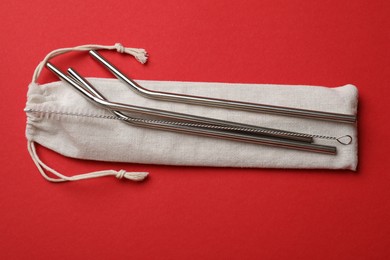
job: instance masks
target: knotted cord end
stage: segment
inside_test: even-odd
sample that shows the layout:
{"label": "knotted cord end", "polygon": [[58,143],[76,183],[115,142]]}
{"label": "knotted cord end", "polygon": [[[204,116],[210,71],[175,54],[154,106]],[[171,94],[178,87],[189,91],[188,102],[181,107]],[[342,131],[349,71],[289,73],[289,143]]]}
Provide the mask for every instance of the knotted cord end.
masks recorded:
{"label": "knotted cord end", "polygon": [[147,63],[148,55],[145,49],[135,48],[130,48],[124,47],[121,43],[117,43],[114,45],[117,52],[120,53],[126,53],[131,55],[135,57],[137,61],[138,61],[143,64]]}
{"label": "knotted cord end", "polygon": [[142,181],[147,177],[149,173],[147,172],[128,172],[122,169],[123,170],[118,171],[116,175],[116,178],[121,179],[123,178],[134,181]]}

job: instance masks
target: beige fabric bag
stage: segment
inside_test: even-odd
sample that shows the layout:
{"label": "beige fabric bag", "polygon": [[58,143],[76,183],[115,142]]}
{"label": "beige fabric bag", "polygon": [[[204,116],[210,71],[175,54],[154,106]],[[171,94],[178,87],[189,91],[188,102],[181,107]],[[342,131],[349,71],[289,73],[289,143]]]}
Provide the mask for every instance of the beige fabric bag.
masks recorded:
{"label": "beige fabric bag", "polygon": [[[44,64],[52,57],[68,51],[85,51],[91,49],[113,49],[133,55],[141,62],[146,62],[146,52],[141,49],[129,49],[118,44],[114,46],[89,45],[59,50],[49,54],[39,66],[29,87],[26,107],[27,121],[26,134],[30,153],[42,175],[49,181],[68,181],[112,175],[122,179],[143,180],[148,173],[139,173],[110,170],[77,175],[69,177],[59,173],[42,162],[36,152],[34,143],[38,143],[65,156],[81,159],[151,164],[230,167],[283,168],[338,169],[357,170],[357,129],[356,124],[335,123],[233,110],[151,100],[137,95],[117,79],[89,78],[90,82],[110,100],[118,102],[191,114],[315,135],[336,138],[348,135],[352,137],[352,143],[348,145],[341,144],[334,139],[315,138],[316,142],[336,146],[338,151],[336,156],[312,153],[237,142],[129,126],[117,119],[110,112],[96,106],[88,101],[64,82],[59,81],[41,85],[35,82]],[[214,83],[137,80],[139,84],[149,89],[227,99],[349,114],[357,114],[357,89],[353,85],[331,88],[314,86]],[[48,176],[44,170],[51,172],[55,177]]]}

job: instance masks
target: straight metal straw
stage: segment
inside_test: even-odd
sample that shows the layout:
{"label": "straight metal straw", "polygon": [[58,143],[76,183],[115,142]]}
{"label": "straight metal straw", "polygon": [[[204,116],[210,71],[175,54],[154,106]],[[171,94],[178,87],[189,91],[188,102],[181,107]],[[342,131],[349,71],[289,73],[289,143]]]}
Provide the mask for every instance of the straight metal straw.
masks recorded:
{"label": "straight metal straw", "polygon": [[[161,123],[147,123],[140,121],[132,121],[135,120],[118,111],[127,111],[128,106],[124,104],[116,103],[105,100],[104,96],[100,94],[97,90],[84,79],[76,73],[72,73],[73,79],[67,76],[50,63],[47,63],[47,67],[59,77],[64,80],[84,95],[87,99],[112,111],[127,122],[136,125],[151,128],[155,128],[177,132],[181,132],[204,136],[213,137],[250,143],[267,145],[271,146],[308,151],[319,153],[335,155],[337,152],[336,147],[315,144],[289,140],[269,137],[261,136],[256,136],[246,135],[242,133],[229,132],[215,129],[206,129],[194,127],[177,125],[172,125]],[[75,77],[77,81],[74,80]]]}
{"label": "straight metal straw", "polygon": [[202,105],[226,108],[249,111],[255,112],[259,112],[282,115],[329,121],[348,123],[352,123],[356,122],[356,116],[352,115],[311,110],[286,107],[260,104],[213,98],[190,95],[172,93],[150,90],[145,88],[126,76],[121,71],[108,61],[95,50],[89,52],[93,58],[94,58],[102,64],[113,74],[129,86],[132,90],[141,95],[148,98],[175,102]]}

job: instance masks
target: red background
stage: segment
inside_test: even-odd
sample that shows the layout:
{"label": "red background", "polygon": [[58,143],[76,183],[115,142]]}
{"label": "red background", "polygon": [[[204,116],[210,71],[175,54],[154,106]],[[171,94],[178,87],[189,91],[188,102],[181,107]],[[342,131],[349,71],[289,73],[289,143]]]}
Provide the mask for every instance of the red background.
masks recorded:
{"label": "red background", "polygon": [[[386,0],[356,1],[327,0],[319,1],[278,0],[226,1],[117,1],[110,3],[102,1],[0,1],[1,22],[1,100],[2,122],[0,213],[0,259],[390,259],[390,216],[389,129],[390,21],[390,2]],[[60,184],[47,183],[39,174],[26,150],[24,108],[27,88],[36,65],[52,49],[90,43],[111,44],[120,42],[129,47],[142,47],[148,50],[151,58],[145,67],[133,59],[115,53],[106,54],[127,73],[137,79],[322,85],[332,87],[352,83],[359,87],[359,171],[239,169],[180,167],[79,161],[65,158],[39,146],[39,153],[43,160],[60,171],[70,175],[88,171],[112,168],[151,172],[151,176],[143,183],[118,181],[114,177]],[[58,59],[56,64],[65,68],[72,65],[88,76],[111,77],[84,53]],[[55,81],[54,77],[44,70],[39,82]]]}

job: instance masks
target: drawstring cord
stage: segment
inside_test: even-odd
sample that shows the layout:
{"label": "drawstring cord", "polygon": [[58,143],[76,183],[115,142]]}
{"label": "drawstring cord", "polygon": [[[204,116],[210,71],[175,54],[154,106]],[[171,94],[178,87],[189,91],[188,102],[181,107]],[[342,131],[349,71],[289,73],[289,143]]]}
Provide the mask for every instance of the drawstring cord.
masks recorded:
{"label": "drawstring cord", "polygon": [[128,48],[119,43],[114,44],[116,45],[108,45],[110,46],[103,45],[99,45],[93,44],[77,46],[76,47],[64,48],[54,50],[48,54],[46,56],[38,65],[35,70],[33,75],[32,82],[36,82],[43,68],[48,61],[52,58],[69,52],[76,51],[84,51],[104,49],[105,50],[115,50],[119,53],[125,53],[134,56],[136,60],[138,60],[141,64],[145,64],[147,60],[148,56],[147,52],[143,49],[137,48]]}
{"label": "drawstring cord", "polygon": [[[57,182],[74,181],[101,177],[110,176],[114,176],[119,179],[123,179],[123,178],[134,181],[142,181],[148,176],[148,172],[128,172],[124,170],[114,171],[116,170],[108,170],[98,171],[87,173],[70,176],[66,176],[60,173],[47,165],[41,161],[36,151],[35,144],[34,142],[29,140],[28,143],[28,147],[27,147],[33,161],[37,167],[42,176],[47,180],[51,182]],[[58,178],[52,178],[46,174],[45,170],[51,173]]]}
{"label": "drawstring cord", "polygon": [[[74,181],[109,176],[114,176],[119,179],[126,179],[134,181],[142,181],[148,176],[148,172],[128,172],[124,170],[114,171],[116,170],[106,170],[74,175],[69,177],[58,172],[41,161],[36,151],[34,141],[28,140],[28,150],[33,161],[37,167],[41,175],[47,180],[51,182],[57,182]],[[117,42],[116,44],[111,46],[91,44],[78,46],[74,47],[57,49],[51,52],[39,63],[34,72],[32,82],[36,82],[46,63],[52,58],[73,51],[85,51],[102,49],[109,50],[115,50],[120,53],[125,53],[134,56],[136,60],[143,64],[147,62],[147,53],[144,49],[132,48],[128,48]],[[48,176],[45,171],[47,171],[58,177],[55,178]]]}

